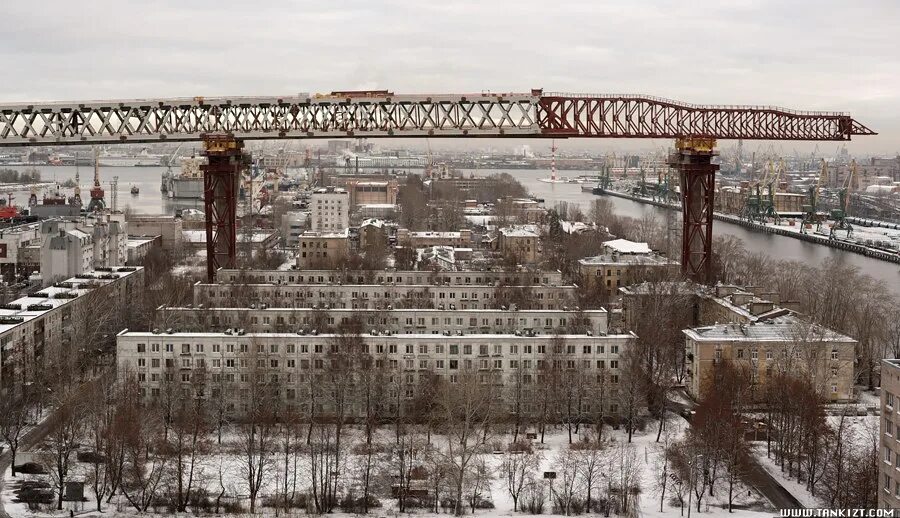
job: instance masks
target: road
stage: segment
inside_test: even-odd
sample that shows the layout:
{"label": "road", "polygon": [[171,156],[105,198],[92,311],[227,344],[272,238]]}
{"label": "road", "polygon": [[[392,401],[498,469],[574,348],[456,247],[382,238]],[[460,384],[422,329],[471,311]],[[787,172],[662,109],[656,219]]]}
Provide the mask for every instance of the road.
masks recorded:
{"label": "road", "polygon": [[[751,456],[750,463],[747,467],[746,481],[751,485],[761,494],[767,498],[776,509],[796,509],[803,508],[803,505],[770,474],[763,468],[755,457]],[[668,408],[672,411],[679,414],[690,424],[690,418],[691,412],[696,405],[668,400]]]}
{"label": "road", "polygon": [[[20,442],[19,451],[26,451],[39,443],[46,437],[50,430],[50,426],[49,419],[45,417],[45,419],[27,432],[25,433]],[[0,457],[0,488],[0,518],[10,518],[3,505],[2,494],[6,474],[12,459],[10,451],[5,451]]]}

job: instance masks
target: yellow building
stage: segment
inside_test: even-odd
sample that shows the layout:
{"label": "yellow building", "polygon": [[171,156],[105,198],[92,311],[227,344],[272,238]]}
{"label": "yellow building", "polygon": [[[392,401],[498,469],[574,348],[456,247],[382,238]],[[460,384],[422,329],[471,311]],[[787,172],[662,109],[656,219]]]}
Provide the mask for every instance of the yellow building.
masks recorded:
{"label": "yellow building", "polygon": [[533,264],[539,262],[542,257],[540,249],[539,236],[536,231],[530,227],[525,226],[521,227],[509,227],[500,229],[497,241],[498,250],[505,256],[514,256],[519,264]]}
{"label": "yellow building", "polygon": [[802,321],[795,317],[789,316],[749,324],[727,323],[685,330],[688,373],[687,388],[695,398],[702,398],[708,388],[708,381],[718,362],[729,361],[738,366],[749,368],[754,383],[762,385],[775,373],[802,373],[808,376],[822,396],[831,401],[845,401],[853,399],[854,364],[856,340],[819,326]]}
{"label": "yellow building", "polygon": [[410,231],[404,228],[400,228],[397,232],[397,241],[399,245],[412,248],[423,248],[435,246],[466,247],[470,247],[472,243],[472,237],[471,230],[467,229],[462,229],[458,231]]}
{"label": "yellow building", "polygon": [[309,231],[301,234],[299,238],[299,248],[296,260],[298,269],[325,269],[334,267],[348,256],[349,250],[349,237],[347,232],[327,233]]}
{"label": "yellow building", "polygon": [[674,273],[679,265],[652,251],[646,243],[630,241],[623,239],[617,239],[602,243],[607,252],[601,255],[578,260],[581,281],[586,286],[600,287],[610,296],[617,294],[619,288],[654,278],[660,279],[666,277],[665,273]]}
{"label": "yellow building", "polygon": [[[715,202],[716,210],[722,212],[730,214],[741,214],[745,209],[750,192],[749,183],[745,182],[740,186],[721,187],[715,196]],[[775,211],[780,215],[794,215],[802,212],[802,206],[805,202],[806,196],[798,193],[776,192],[773,197]],[[766,191],[764,187],[760,187],[761,197],[766,198]]]}

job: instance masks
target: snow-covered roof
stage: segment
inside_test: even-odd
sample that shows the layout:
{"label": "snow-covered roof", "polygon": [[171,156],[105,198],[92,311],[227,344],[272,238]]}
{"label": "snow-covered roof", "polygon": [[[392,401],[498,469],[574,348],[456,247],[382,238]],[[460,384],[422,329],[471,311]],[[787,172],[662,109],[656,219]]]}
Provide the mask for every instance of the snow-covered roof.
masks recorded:
{"label": "snow-covered roof", "polygon": [[385,223],[383,220],[375,218],[371,218],[365,220],[361,222],[360,227],[371,226],[378,228],[382,228]]}
{"label": "snow-covered roof", "polygon": [[627,254],[648,254],[652,252],[649,246],[646,242],[636,242],[624,239],[614,239],[603,243],[603,246],[620,253]]}
{"label": "snow-covered roof", "polygon": [[759,322],[747,324],[730,323],[701,327],[685,330],[685,335],[695,341],[745,341],[798,342],[843,342],[852,343],[857,341],[854,339],[823,327],[805,324],[793,319],[788,319],[780,322]]}
{"label": "snow-covered roof", "polygon": [[535,226],[528,225],[523,226],[507,227],[500,229],[500,233],[506,237],[539,237]]}
{"label": "snow-covered roof", "polygon": [[344,230],[339,232],[330,232],[308,231],[303,232],[299,237],[306,238],[312,238],[335,239],[344,239],[350,237],[347,229]]}

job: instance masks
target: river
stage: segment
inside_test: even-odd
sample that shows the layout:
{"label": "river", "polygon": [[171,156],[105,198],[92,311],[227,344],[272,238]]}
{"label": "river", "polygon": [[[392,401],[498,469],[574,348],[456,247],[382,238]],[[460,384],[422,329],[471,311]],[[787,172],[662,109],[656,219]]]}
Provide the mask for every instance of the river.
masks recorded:
{"label": "river", "polygon": [[[773,258],[801,261],[817,265],[829,257],[856,267],[882,283],[900,297],[900,268],[896,264],[878,260],[857,254],[778,235],[754,232],[743,227],[725,222],[714,221],[714,235],[730,235],[740,238],[748,250],[763,251]],[[137,213],[158,214],[172,214],[176,208],[202,208],[202,202],[185,200],[173,201],[160,194],[161,175],[167,170],[163,167],[106,167],[101,169],[102,185],[107,192],[106,199],[110,204],[109,183],[113,176],[118,176],[118,208],[122,210],[130,209]],[[549,208],[559,201],[580,204],[585,213],[596,196],[590,193],[582,192],[580,184],[551,184],[538,181],[549,176],[548,170],[462,170],[463,174],[485,175],[506,172],[518,179],[534,196],[544,199]],[[650,205],[610,196],[610,200],[619,215],[640,218],[646,214],[652,214],[663,220],[670,211]],[[57,181],[62,182],[75,176],[76,167],[72,166],[38,166],[43,181]],[[93,172],[91,167],[79,167],[83,198],[87,200]],[[28,196],[27,190],[14,193],[14,204],[24,204]],[[561,171],[559,175],[573,177],[583,174],[596,174],[596,171]],[[139,186],[139,194],[135,196],[130,194],[131,185]],[[66,195],[71,194],[71,189],[66,189]],[[25,167],[12,167],[21,171]],[[681,214],[671,213],[677,218]]]}
{"label": "river", "polygon": [[[168,169],[164,167],[103,167],[100,172],[101,176],[101,185],[106,192],[107,205],[111,204],[111,182],[114,176],[118,176],[118,193],[117,208],[121,210],[131,210],[138,213],[151,214],[173,214],[176,208],[197,208],[202,210],[204,204],[199,200],[172,200],[162,195],[160,188],[162,174]],[[74,179],[76,172],[76,166],[34,166],[41,174],[41,182],[64,182],[69,179]],[[93,167],[84,166],[77,168],[80,175],[80,182],[85,206],[89,198],[89,190],[93,182]],[[29,194],[27,186],[22,192],[14,192],[13,205],[26,205]],[[21,171],[32,167],[12,166],[0,166]],[[139,187],[139,194],[133,196],[130,192],[132,186]],[[68,198],[74,189],[60,189]],[[38,198],[42,196],[39,191]]]}
{"label": "river", "polygon": [[[892,292],[900,297],[900,266],[854,253],[774,234],[755,232],[738,225],[714,220],[713,229],[714,236],[730,235],[741,239],[748,250],[761,251],[776,259],[801,261],[819,266],[825,259],[835,259],[839,262],[857,267],[862,272],[883,283]],[[544,198],[546,207],[551,207],[559,201],[579,204],[587,214],[591,202],[598,197],[590,193],[582,192],[580,184],[552,184],[539,181],[539,178],[549,178],[549,171],[531,170],[471,170],[462,172],[467,174],[485,175],[506,172],[518,179],[535,197]],[[617,214],[638,219],[649,213],[663,221],[669,212],[679,219],[680,213],[614,196],[608,196]],[[595,171],[560,171],[559,176],[575,177],[579,175],[597,174]]]}

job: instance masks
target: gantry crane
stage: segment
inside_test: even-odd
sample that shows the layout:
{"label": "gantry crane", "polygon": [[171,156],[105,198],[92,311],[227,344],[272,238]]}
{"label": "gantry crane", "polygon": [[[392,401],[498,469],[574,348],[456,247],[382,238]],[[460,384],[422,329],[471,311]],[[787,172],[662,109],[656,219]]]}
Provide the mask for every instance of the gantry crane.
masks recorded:
{"label": "gantry crane", "polygon": [[848,175],[838,193],[838,199],[839,201],[838,208],[832,210],[830,214],[831,218],[834,222],[829,233],[829,239],[836,239],[836,231],[842,230],[846,232],[846,237],[849,238],[852,234],[853,229],[851,224],[846,219],[849,214],[849,210],[850,192],[853,187],[853,183],[857,175],[857,164],[854,158],[851,162]]}
{"label": "gantry crane", "polygon": [[816,224],[816,230],[820,230],[821,226],[821,219],[817,212],[820,189],[824,178],[826,178],[828,174],[827,162],[821,158],[820,172],[815,184],[808,188],[808,203],[802,206],[803,216],[800,228],[801,233],[807,233],[807,225]]}
{"label": "gantry crane", "polygon": [[782,157],[774,168],[774,172],[770,180],[767,177],[766,190],[766,197],[763,204],[764,217],[773,219],[776,225],[780,223],[780,216],[777,210],[775,199],[776,192],[785,169],[785,164]]}
{"label": "gantry crane", "polygon": [[235,267],[235,183],[247,161],[241,158],[245,140],[332,138],[460,138],[483,137],[564,139],[569,138],[622,138],[675,139],[675,151],[668,156],[668,164],[678,171],[683,221],[681,256],[682,269],[698,281],[708,281],[712,263],[712,230],[716,165],[713,161],[717,139],[846,141],[855,136],[876,134],[846,113],[834,112],[802,112],[775,107],[700,105],[638,95],[601,95],[546,92],[539,88],[517,93],[443,94],[397,95],[390,91],[334,91],[329,94],[276,96],[233,97],[153,98],[50,103],[28,102],[0,105],[0,146],[97,145],[195,141],[203,141],[209,159],[217,161],[203,169],[207,240],[207,275],[212,283],[218,267]]}

